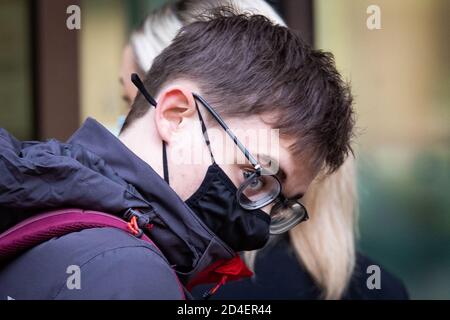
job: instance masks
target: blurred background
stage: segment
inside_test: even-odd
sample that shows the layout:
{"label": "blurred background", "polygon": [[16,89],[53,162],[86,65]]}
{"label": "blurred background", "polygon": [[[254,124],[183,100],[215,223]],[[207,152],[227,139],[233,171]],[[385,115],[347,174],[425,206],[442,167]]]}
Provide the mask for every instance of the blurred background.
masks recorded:
{"label": "blurred background", "polygon": [[[298,30],[314,47],[334,52],[339,70],[352,84],[358,118],[358,137],[356,141],[360,206],[360,249],[400,277],[406,284],[412,299],[450,299],[450,56],[450,0],[371,0],[281,0],[268,2],[287,20],[289,26]],[[153,0],[0,0],[0,125],[22,140],[57,138],[63,140],[69,137],[88,116],[95,118],[112,131],[116,131],[119,117],[127,113],[119,81],[119,71],[123,49],[131,29],[138,26],[148,12],[166,2]],[[67,30],[66,25],[66,8],[73,3],[81,7],[81,30]],[[381,30],[369,30],[366,24],[368,7],[374,4],[381,8]]]}

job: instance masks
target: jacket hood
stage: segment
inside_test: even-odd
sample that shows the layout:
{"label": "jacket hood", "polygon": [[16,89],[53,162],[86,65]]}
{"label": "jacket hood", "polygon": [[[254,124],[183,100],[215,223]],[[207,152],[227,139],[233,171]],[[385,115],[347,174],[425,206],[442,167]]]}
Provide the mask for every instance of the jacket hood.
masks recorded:
{"label": "jacket hood", "polygon": [[186,283],[216,260],[223,259],[231,259],[235,254],[232,249],[216,236],[153,169],[130,150],[125,145],[98,122],[89,118],[77,132],[65,143],[52,140],[45,142],[20,142],[4,130],[0,131],[0,219],[0,231],[40,211],[64,207],[74,207],[107,212],[121,217],[127,209],[134,208],[151,215],[153,227],[150,236],[177,272],[182,282]]}

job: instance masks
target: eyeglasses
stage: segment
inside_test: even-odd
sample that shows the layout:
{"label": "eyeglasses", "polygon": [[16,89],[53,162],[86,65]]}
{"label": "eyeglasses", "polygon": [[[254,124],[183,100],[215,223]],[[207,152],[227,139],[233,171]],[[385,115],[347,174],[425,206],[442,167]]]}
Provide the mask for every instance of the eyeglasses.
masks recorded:
{"label": "eyeglasses", "polygon": [[[273,203],[270,213],[271,220],[270,229],[270,234],[281,234],[291,229],[300,223],[309,219],[307,211],[303,204],[294,199],[288,199],[283,196],[281,183],[277,176],[270,170],[261,165],[249,151],[239,140],[216,111],[212,108],[206,100],[197,94],[193,93],[194,98],[202,104],[219,124],[242,152],[253,168],[253,170],[244,171],[245,180],[239,187],[236,196],[241,207],[247,210],[251,210],[260,209],[272,203]],[[197,109],[202,126],[203,134],[209,148],[209,139],[207,134],[206,127],[197,105]]]}
{"label": "eyeglasses", "polygon": [[[283,233],[288,231],[300,223],[309,219],[306,208],[298,200],[285,198],[282,193],[282,185],[276,174],[259,163],[256,159],[239,140],[216,111],[200,95],[193,93],[193,97],[202,104],[225,131],[244,155],[254,169],[244,171],[244,181],[239,187],[236,195],[239,205],[246,210],[253,210],[260,209],[268,205],[273,203],[270,213],[271,220],[270,227],[270,233],[274,235]],[[148,92],[136,73],[131,76],[132,81],[150,104],[156,108],[157,103]],[[208,148],[210,148],[210,143],[205,123],[197,104],[196,103],[197,110],[202,127],[203,134]],[[211,152],[211,157],[214,159]]]}

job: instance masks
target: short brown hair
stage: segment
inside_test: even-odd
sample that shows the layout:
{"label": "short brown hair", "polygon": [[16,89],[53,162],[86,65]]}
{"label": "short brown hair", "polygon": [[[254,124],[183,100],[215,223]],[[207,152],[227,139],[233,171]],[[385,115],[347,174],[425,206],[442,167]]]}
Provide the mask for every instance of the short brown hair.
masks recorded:
{"label": "short brown hair", "polygon": [[[312,156],[314,164],[325,165],[330,173],[338,169],[351,151],[351,141],[354,122],[354,113],[352,107],[352,97],[349,88],[336,69],[333,54],[313,49],[304,42],[299,35],[286,27],[275,25],[262,15],[235,14],[229,8],[219,8],[200,19],[182,28],[174,40],[155,60],[144,82],[145,87],[154,96],[163,85],[178,78],[189,79],[196,82],[205,98],[222,117],[274,114],[277,120],[270,124],[280,130],[280,134],[295,139],[292,150],[296,155],[305,150]],[[136,99],[122,129],[126,129],[132,122],[146,114],[150,107],[140,93]]]}

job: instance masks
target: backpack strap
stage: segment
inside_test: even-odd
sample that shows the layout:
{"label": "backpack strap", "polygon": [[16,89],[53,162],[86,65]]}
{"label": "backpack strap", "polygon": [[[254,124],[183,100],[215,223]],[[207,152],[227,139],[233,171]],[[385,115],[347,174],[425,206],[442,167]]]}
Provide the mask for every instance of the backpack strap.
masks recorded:
{"label": "backpack strap", "polygon": [[[145,235],[139,227],[137,217],[128,211],[127,212],[130,222],[128,223],[124,220],[112,215],[102,212],[78,209],[62,209],[38,215],[23,221],[0,235],[0,262],[6,261],[21,253],[26,250],[38,245],[54,237],[58,237],[85,229],[108,227],[116,228],[130,233],[153,245],[160,252],[157,247],[150,238]],[[137,212],[133,209],[132,212]]]}

